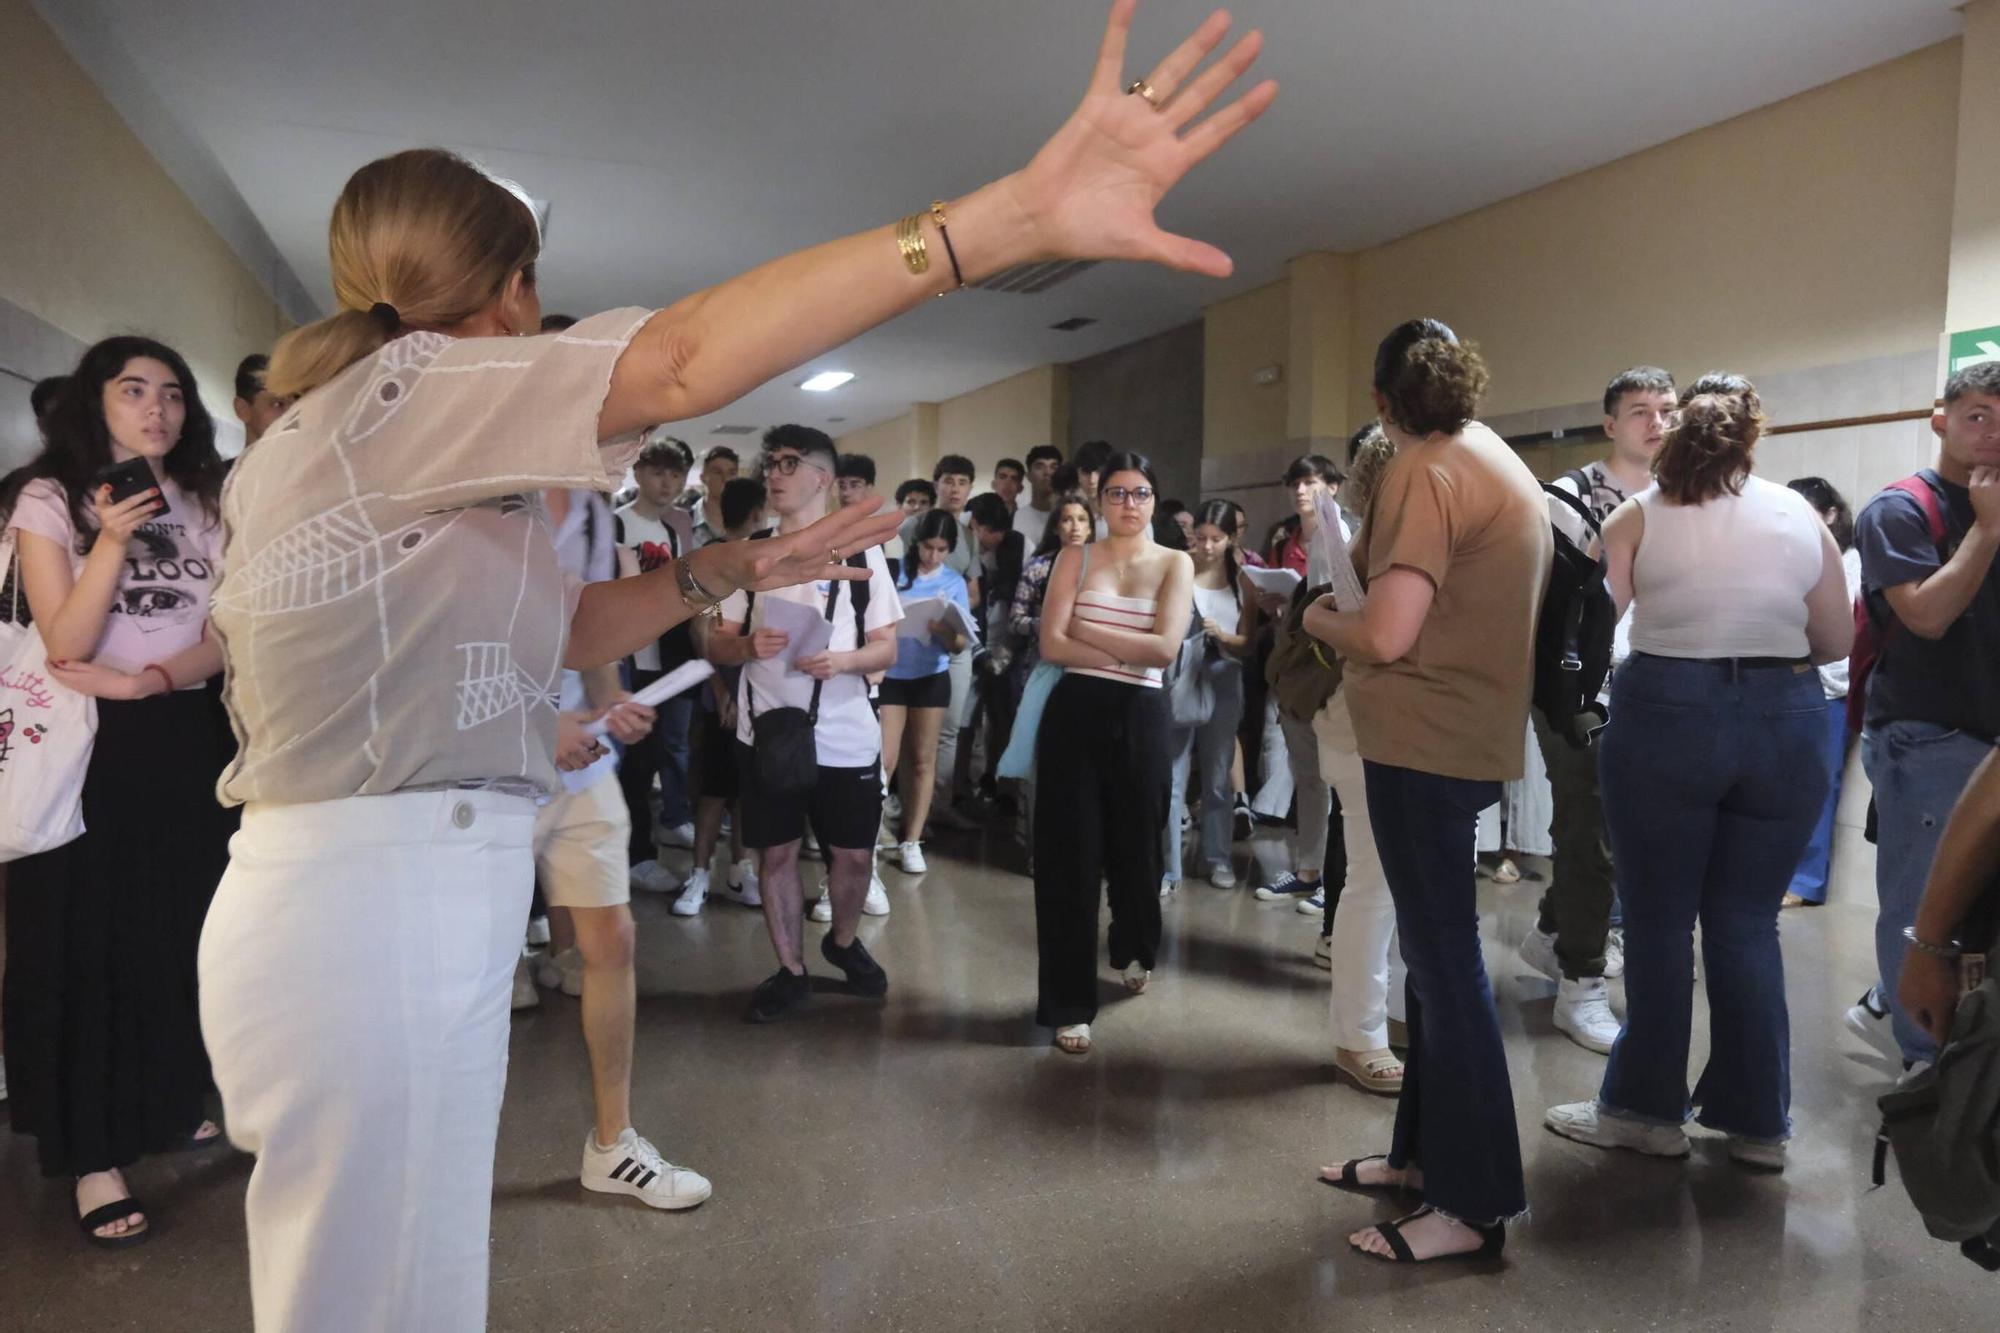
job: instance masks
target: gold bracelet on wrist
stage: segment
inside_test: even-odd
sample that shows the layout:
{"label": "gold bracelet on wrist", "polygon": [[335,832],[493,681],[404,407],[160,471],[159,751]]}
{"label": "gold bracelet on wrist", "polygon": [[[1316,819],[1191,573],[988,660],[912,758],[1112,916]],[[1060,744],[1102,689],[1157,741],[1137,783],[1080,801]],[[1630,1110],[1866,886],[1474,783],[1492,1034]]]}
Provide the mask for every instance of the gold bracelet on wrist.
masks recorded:
{"label": "gold bracelet on wrist", "polygon": [[920,276],[928,271],[930,260],[926,241],[922,228],[923,214],[911,214],[901,219],[896,226],[896,238],[899,249],[906,266],[912,274]]}

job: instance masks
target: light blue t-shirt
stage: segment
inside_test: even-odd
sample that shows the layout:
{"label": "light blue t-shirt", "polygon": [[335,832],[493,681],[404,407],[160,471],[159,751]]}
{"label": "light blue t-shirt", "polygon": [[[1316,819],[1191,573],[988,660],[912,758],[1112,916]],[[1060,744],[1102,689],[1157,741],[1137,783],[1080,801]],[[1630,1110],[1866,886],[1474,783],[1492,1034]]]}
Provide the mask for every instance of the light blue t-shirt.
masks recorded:
{"label": "light blue t-shirt", "polygon": [[[898,637],[898,656],[886,674],[889,679],[914,680],[948,671],[951,658],[933,636],[920,638]],[[961,574],[945,563],[929,575],[920,574],[908,588],[898,584],[898,595],[904,605],[928,598],[944,598],[956,603],[971,621],[967,583]]]}

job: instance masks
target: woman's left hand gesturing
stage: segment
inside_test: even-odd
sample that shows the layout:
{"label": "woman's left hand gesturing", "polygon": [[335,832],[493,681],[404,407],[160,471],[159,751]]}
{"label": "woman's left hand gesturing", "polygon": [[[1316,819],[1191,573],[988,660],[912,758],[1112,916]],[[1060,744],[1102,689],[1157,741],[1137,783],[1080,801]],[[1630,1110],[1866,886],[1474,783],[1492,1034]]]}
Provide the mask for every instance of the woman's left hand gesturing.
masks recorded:
{"label": "woman's left hand gesturing", "polygon": [[128,701],[146,698],[167,691],[164,683],[154,672],[128,673],[90,663],[62,663],[50,662],[49,667],[51,677],[66,687],[80,694],[104,700]]}
{"label": "woman's left hand gesturing", "polygon": [[899,510],[881,515],[856,508],[841,509],[796,532],[747,541],[714,543],[690,555],[697,581],[719,596],[742,589],[762,591],[831,579],[866,580],[871,571],[843,563],[850,556],[894,538],[904,516]]}

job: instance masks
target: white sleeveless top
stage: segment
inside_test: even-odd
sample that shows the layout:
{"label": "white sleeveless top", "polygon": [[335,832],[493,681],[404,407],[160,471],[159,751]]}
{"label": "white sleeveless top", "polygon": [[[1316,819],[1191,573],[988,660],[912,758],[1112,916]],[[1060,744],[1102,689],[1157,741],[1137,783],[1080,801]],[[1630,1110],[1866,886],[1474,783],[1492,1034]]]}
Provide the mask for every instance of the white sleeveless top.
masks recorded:
{"label": "white sleeveless top", "polygon": [[[1085,623],[1141,633],[1153,632],[1157,606],[1156,599],[1126,597],[1086,589],[1078,591],[1074,603],[1074,618]],[[1149,688],[1162,688],[1163,668],[1141,668],[1122,665],[1106,668],[1066,667],[1068,673],[1102,678]]]}
{"label": "white sleeveless top", "polygon": [[1784,486],[1751,476],[1739,496],[1724,495],[1693,507],[1668,503],[1654,485],[1636,496],[1644,514],[1644,529],[1633,564],[1632,650],[1673,658],[1806,657],[1808,653],[1806,597],[1821,577],[1823,559],[1818,518],[1804,498]]}

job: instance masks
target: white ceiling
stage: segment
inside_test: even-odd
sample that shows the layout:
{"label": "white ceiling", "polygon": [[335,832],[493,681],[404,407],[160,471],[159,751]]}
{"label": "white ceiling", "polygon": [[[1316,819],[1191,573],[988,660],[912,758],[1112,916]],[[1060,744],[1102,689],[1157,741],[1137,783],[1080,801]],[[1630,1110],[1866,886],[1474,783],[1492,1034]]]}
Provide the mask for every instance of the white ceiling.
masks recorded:
{"label": "white ceiling", "polygon": [[[345,176],[365,161],[406,146],[442,143],[520,181],[555,207],[542,275],[545,307],[581,313],[620,304],[662,304],[768,257],[959,193],[1020,164],[1071,107],[1086,77],[1108,0],[707,0],[80,0],[36,0],[42,12],[189,193],[274,288],[329,305],[324,222]],[[1167,201],[1163,223],[1221,244],[1236,257],[1237,276],[1222,283],[1125,266],[1102,266],[1040,297],[971,293],[938,302],[813,363],[855,371],[855,382],[829,396],[799,393],[796,373],[686,430],[698,447],[714,423],[847,418],[835,434],[1052,360],[1073,360],[1193,319],[1207,302],[1274,279],[1298,252],[1368,246],[1743,112],[1956,34],[1961,20],[1944,0],[1245,0],[1234,12],[1271,39],[1259,68],[1283,84],[1275,109]],[[1144,0],[1130,50],[1135,78],[1206,13],[1205,0]],[[1100,321],[1076,334],[1046,328],[1073,314]]]}

